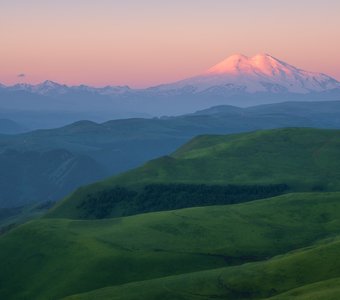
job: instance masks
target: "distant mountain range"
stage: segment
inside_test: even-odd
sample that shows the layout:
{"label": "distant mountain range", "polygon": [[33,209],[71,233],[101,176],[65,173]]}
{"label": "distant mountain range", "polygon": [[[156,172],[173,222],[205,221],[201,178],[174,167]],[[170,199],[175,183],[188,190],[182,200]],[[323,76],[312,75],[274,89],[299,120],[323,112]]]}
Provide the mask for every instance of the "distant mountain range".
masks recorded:
{"label": "distant mountain range", "polygon": [[84,92],[107,96],[132,94],[146,92],[167,93],[176,91],[179,93],[189,93],[196,94],[204,92],[234,93],[243,92],[251,93],[264,92],[277,93],[286,92],[302,94],[313,92],[320,92],[337,88],[340,88],[340,83],[332,77],[319,73],[305,71],[279,60],[268,54],[259,54],[250,58],[241,54],[237,54],[229,57],[198,76],[173,83],[158,86],[140,90],[134,90],[126,86],[109,86],[97,88],[84,85],[74,86],[69,86],[48,80],[42,83],[35,85],[21,83],[5,88],[10,91],[24,91],[47,96],[58,96],[73,93],[80,93]]}
{"label": "distant mountain range", "polygon": [[73,93],[80,93],[85,92],[94,93],[100,95],[107,95],[122,94],[132,90],[127,86],[122,87],[118,86],[108,86],[100,88],[92,87],[84,85],[74,86],[68,86],[64,84],[60,84],[49,80],[47,80],[39,84],[34,85],[23,83],[19,83],[5,88],[10,91],[24,91],[46,96],[55,96],[68,94]]}
{"label": "distant mountain range", "polygon": [[17,135],[0,135],[0,184],[1,188],[0,199],[0,207],[13,207],[30,203],[49,200],[58,200],[77,187],[136,167],[151,159],[170,153],[195,136],[203,134],[220,134],[235,133],[265,129],[288,127],[340,128],[340,101],[336,102],[291,102],[243,108],[231,106],[219,106],[181,116],[146,119],[141,118],[113,120],[99,124],[91,121],[80,121],[60,128],[45,130],[39,130]]}
{"label": "distant mountain range", "polygon": [[30,128],[44,128],[60,126],[82,119],[86,119],[99,122],[115,119],[133,117],[149,117],[167,115],[179,115],[218,105],[235,105],[241,107],[270,103],[277,103],[287,101],[331,101],[340,100],[340,83],[335,79],[323,74],[304,71],[267,54],[260,54],[250,58],[238,54],[230,57],[201,74],[195,77],[172,83],[144,89],[132,89],[127,86],[109,86],[98,88],[84,85],[74,86],[69,86],[50,81],[35,85],[25,84],[18,84],[11,86],[0,85],[0,118],[6,118],[14,120]]}

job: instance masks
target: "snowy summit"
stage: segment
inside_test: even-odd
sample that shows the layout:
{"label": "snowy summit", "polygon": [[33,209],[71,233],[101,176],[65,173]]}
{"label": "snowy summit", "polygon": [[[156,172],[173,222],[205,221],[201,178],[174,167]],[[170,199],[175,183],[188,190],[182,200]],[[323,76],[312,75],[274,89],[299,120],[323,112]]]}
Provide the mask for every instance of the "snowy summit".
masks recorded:
{"label": "snowy summit", "polygon": [[201,75],[159,87],[163,90],[170,89],[181,89],[190,85],[196,92],[200,92],[214,88],[223,88],[232,91],[241,91],[250,93],[261,92],[280,92],[305,93],[323,91],[340,87],[340,83],[334,79],[324,74],[305,71],[279,60],[268,54],[260,54],[250,57],[241,54],[237,54],[231,56],[209,69]]}

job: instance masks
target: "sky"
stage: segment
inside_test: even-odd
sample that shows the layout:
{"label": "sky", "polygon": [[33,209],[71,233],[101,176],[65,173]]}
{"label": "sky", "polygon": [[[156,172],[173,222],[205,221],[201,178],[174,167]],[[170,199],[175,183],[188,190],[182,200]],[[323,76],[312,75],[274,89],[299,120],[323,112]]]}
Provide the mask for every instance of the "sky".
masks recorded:
{"label": "sky", "polygon": [[131,87],[140,88],[183,79],[202,73],[220,61],[233,54],[240,53],[250,56],[260,53],[266,53],[305,70],[323,72],[340,81],[340,0],[239,0],[235,1],[223,0],[121,0],[0,0],[0,82],[8,85],[18,82],[39,83],[47,79],[71,85],[86,84],[95,86],[116,85],[127,85]]}

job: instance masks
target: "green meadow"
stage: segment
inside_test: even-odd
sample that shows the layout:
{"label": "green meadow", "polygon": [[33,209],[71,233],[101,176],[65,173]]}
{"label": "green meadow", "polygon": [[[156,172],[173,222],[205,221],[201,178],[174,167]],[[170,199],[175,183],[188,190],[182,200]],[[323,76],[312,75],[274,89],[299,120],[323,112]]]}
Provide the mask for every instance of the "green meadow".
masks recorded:
{"label": "green meadow", "polygon": [[[195,138],[170,156],[154,160],[137,169],[79,189],[58,204],[44,216],[21,225],[0,236],[0,299],[27,300],[63,299],[72,300],[109,299],[152,299],[179,300],[206,299],[264,299],[331,300],[340,298],[340,188],[340,131],[291,128],[223,136],[203,136]],[[94,211],[108,214],[85,214]],[[213,202],[218,196],[220,202]]]}
{"label": "green meadow", "polygon": [[[97,220],[42,219],[29,222],[8,233],[0,239],[0,280],[1,284],[0,295],[1,299],[55,299],[112,286],[112,289],[94,291],[100,296],[80,295],[80,299],[102,299],[101,293],[120,299],[137,299],[135,295],[144,295],[141,299],[168,299],[159,296],[173,298],[171,293],[164,285],[171,284],[175,290],[182,289],[181,298],[185,300],[186,288],[192,292],[197,288],[213,294],[217,292],[216,281],[220,273],[226,274],[223,280],[227,280],[220,290],[226,299],[237,299],[235,294],[249,293],[261,285],[261,296],[272,296],[313,283],[335,277],[340,275],[337,257],[340,246],[337,237],[340,233],[340,193],[303,193],[285,195],[269,199],[234,205],[202,207],[172,211],[143,214],[129,217]],[[223,290],[223,286],[228,286],[229,279],[232,283],[235,295]],[[130,294],[121,291],[127,288]]]}

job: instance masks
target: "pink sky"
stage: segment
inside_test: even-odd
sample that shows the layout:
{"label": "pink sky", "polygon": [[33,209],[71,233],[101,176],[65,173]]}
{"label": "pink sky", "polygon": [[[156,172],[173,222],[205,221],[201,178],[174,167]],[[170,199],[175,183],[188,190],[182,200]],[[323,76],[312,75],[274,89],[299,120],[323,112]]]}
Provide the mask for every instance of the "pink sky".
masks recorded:
{"label": "pink sky", "polygon": [[[256,1],[244,0],[235,5],[218,0],[202,1],[171,1],[171,3],[152,0],[141,1],[129,0],[117,2],[105,0],[92,1],[86,0],[34,1],[4,0],[0,12],[0,82],[6,84],[21,82],[37,83],[47,79],[72,85],[82,83],[96,86],[111,85],[128,85],[134,87],[143,87],[178,80],[204,72],[213,65],[235,53],[242,53],[249,56],[259,53],[268,53],[295,66],[311,71],[323,72],[340,80],[340,1],[336,0],[311,1],[302,0],[297,5],[290,1],[276,1],[262,0]],[[19,78],[17,74],[26,74]]]}

